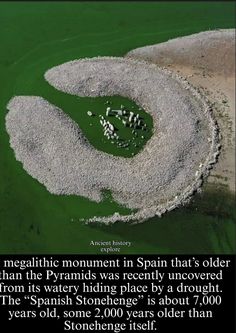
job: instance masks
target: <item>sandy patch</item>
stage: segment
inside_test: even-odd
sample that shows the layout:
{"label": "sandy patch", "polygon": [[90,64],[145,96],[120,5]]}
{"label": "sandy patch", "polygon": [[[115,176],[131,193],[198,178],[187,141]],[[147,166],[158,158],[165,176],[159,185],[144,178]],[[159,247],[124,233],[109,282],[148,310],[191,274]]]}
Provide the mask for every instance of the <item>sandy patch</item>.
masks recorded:
{"label": "sandy patch", "polygon": [[211,31],[174,39],[164,43],[143,47],[130,51],[126,56],[130,58],[141,59],[166,67],[175,73],[187,78],[187,80],[209,99],[212,104],[213,113],[219,125],[220,129],[222,148],[218,163],[211,172],[207,182],[227,185],[231,191],[235,191],[235,29],[222,30]]}

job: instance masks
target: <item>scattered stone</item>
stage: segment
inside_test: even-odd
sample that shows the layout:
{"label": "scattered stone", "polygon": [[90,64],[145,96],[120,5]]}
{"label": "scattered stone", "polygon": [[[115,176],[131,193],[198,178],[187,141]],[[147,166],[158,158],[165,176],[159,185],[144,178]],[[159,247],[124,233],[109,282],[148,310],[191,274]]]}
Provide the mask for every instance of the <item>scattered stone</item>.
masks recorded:
{"label": "scattered stone", "polygon": [[[51,193],[61,195],[81,195],[98,202],[103,198],[102,192],[104,188],[111,190],[114,200],[136,211],[128,215],[115,215],[107,217],[93,217],[88,222],[100,221],[106,223],[111,223],[117,221],[142,221],[152,216],[161,216],[166,212],[186,202],[189,198],[203,183],[199,176],[207,177],[209,170],[215,162],[218,151],[218,132],[216,128],[217,124],[212,121],[212,114],[204,98],[189,84],[178,76],[151,64],[128,59],[103,57],[97,58],[76,60],[50,69],[45,75],[46,80],[58,90],[78,96],[107,96],[118,95],[125,96],[135,101],[139,105],[145,105],[153,118],[153,135],[141,152],[130,158],[119,157],[100,152],[90,145],[77,124],[64,112],[41,97],[27,96],[19,96],[12,98],[8,105],[8,112],[6,118],[6,128],[10,138],[10,143],[15,152],[16,159],[22,162],[24,169],[46,187]],[[200,163],[204,164],[198,178],[194,177]],[[195,125],[199,118],[203,125],[197,133]],[[93,83],[90,87],[90,80],[91,72],[93,76]],[[210,145],[207,140],[209,136],[213,140]],[[176,193],[180,193],[177,200],[175,200]],[[181,155],[182,161],[178,162]],[[156,130],[158,125],[158,134]]]}

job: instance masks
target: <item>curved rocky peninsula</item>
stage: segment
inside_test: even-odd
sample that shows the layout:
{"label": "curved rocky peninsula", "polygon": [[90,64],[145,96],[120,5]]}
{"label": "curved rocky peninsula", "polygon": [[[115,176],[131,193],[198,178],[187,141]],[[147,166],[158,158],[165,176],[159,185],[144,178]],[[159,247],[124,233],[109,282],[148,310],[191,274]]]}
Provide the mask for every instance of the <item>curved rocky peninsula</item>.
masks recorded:
{"label": "curved rocky peninsula", "polygon": [[11,99],[8,105],[9,112],[6,117],[6,127],[10,137],[10,143],[15,153],[16,159],[22,162],[24,169],[47,188],[51,193],[67,195],[81,195],[98,202],[102,200],[102,190],[107,189],[111,190],[114,199],[119,203],[134,210],[132,214],[123,216],[116,213],[112,216],[91,218],[88,222],[100,221],[106,223],[121,221],[143,221],[155,215],[159,216],[186,202],[189,198],[201,185],[218,156],[220,147],[218,139],[218,127],[212,116],[211,108],[201,94],[194,89],[186,80],[166,70],[160,69],[155,65],[140,61],[123,58],[100,57],[71,61],[55,67],[45,73],[45,79],[58,90],[78,96],[105,96],[120,95],[131,99],[153,116],[153,135],[142,151],[132,158],[116,157],[97,150],[89,144],[77,124],[61,110],[40,97],[34,96],[17,96]]}

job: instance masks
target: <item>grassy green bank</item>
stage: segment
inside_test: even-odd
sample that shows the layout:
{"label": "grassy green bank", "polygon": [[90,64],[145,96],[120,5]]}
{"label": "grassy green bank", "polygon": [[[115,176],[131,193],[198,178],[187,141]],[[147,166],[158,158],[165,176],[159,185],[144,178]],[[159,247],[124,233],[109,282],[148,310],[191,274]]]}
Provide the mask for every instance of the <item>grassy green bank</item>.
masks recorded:
{"label": "grassy green bank", "polygon": [[[5,129],[6,104],[13,95],[38,95],[63,108],[71,117],[77,121],[93,143],[93,131],[89,132],[85,115],[80,110],[87,110],[91,102],[97,108],[100,101],[82,100],[56,91],[44,81],[42,75],[48,68],[72,59],[102,55],[121,56],[133,48],[164,41],[179,36],[210,29],[234,27],[234,4],[225,2],[163,2],[113,3],[45,2],[26,3],[0,2],[0,40],[1,44],[0,61],[0,180],[0,253],[97,253],[100,249],[89,246],[90,240],[132,240],[133,246],[123,252],[133,253],[235,253],[235,205],[234,196],[227,191],[217,188],[208,188],[200,195],[196,196],[189,206],[170,213],[161,219],[155,218],[143,224],[133,226],[116,223],[114,226],[86,225],[76,221],[80,218],[96,215],[112,214],[117,211],[124,214],[128,212],[126,208],[118,206],[108,194],[103,201],[100,205],[75,196],[52,196],[46,189],[23,170],[21,164],[15,160],[13,152],[9,146],[9,138]],[[94,145],[99,149],[109,149],[109,147],[97,146],[94,139]],[[78,104],[78,113],[74,113]]]}

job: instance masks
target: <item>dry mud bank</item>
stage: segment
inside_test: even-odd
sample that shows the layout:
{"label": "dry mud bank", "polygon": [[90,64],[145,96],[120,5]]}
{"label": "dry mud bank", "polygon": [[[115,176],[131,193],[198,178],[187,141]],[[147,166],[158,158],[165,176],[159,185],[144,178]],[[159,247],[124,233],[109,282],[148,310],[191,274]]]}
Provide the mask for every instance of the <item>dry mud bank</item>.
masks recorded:
{"label": "dry mud bank", "polygon": [[209,183],[226,185],[231,191],[235,191],[235,29],[210,31],[174,39],[164,43],[143,47],[130,51],[126,57],[147,61],[169,69],[170,70],[184,77],[204,95],[208,98],[212,105],[212,110],[220,129],[220,137],[222,147],[218,162],[212,170],[207,180]]}

